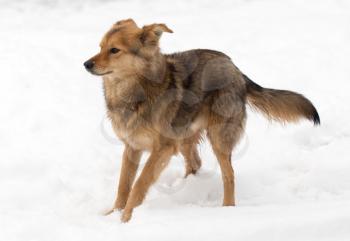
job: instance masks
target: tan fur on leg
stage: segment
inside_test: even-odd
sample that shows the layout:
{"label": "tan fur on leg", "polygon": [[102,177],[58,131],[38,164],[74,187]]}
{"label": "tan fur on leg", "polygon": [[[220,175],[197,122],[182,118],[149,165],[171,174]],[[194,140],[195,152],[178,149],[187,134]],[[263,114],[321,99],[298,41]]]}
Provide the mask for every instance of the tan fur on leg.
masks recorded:
{"label": "tan fur on leg", "polygon": [[182,152],[183,155],[185,159],[185,166],[186,170],[185,177],[186,177],[191,174],[196,174],[199,169],[200,169],[201,165],[201,160],[198,153],[196,146],[192,145],[194,146],[188,147],[190,148],[186,151]]}
{"label": "tan fur on leg", "polygon": [[131,192],[126,205],[123,213],[121,219],[122,222],[126,222],[130,220],[132,214],[133,208],[134,208],[142,203],[149,188],[153,183],[157,180],[161,173],[167,165],[171,157],[174,153],[174,147],[170,146],[162,146],[160,149],[152,151],[152,152],[140,176],[136,182]]}
{"label": "tan fur on leg", "polygon": [[220,153],[220,151],[214,149],[214,153],[215,153],[220,165],[224,187],[224,191],[223,206],[235,206],[235,190],[234,173],[231,162],[231,155],[229,154]]}
{"label": "tan fur on leg", "polygon": [[124,149],[122,165],[119,183],[118,190],[118,192],[116,200],[112,209],[105,214],[107,215],[111,213],[115,210],[120,210],[124,208],[126,204],[132,185],[134,181],[139,164],[142,152],[141,151],[132,149],[129,145],[126,145],[125,149]]}
{"label": "tan fur on leg", "polygon": [[185,160],[185,164],[186,170],[185,177],[186,177],[191,174],[196,174],[196,173],[201,166],[201,160],[198,153],[197,146],[196,146],[198,143],[201,135],[197,134],[192,137],[185,140],[184,141],[180,148],[180,151],[183,156]]}

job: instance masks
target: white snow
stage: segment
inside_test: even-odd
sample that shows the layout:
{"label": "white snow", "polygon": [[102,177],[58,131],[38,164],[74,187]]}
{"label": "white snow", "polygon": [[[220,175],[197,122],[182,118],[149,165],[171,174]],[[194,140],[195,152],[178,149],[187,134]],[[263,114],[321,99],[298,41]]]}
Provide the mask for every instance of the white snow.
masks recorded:
{"label": "white snow", "polygon": [[[193,1],[67,1],[18,1],[2,0],[0,4],[0,64],[1,76],[0,99],[0,240],[8,241],[85,240],[203,240],[350,240],[350,96],[350,70],[349,66],[350,46],[350,2],[345,0],[279,1],[275,0]],[[289,89],[303,93],[314,102],[320,113],[322,125],[316,128],[307,122],[285,126],[268,122],[258,114],[249,112],[245,137],[233,155],[237,187],[237,207],[221,207],[222,187],[219,169],[207,142],[199,148],[205,165],[199,174],[183,180],[184,169],[182,157],[175,157],[158,182],[152,189],[143,205],[135,209],[132,220],[127,224],[120,224],[118,212],[106,217],[100,214],[113,205],[123,147],[114,137],[106,120],[101,80],[87,73],[81,64],[98,51],[98,44],[103,34],[116,20],[133,17],[140,25],[158,22],[165,22],[175,33],[163,35],[161,42],[162,50],[167,53],[195,48],[210,48],[222,51],[231,56],[237,66],[255,81],[265,87]]]}

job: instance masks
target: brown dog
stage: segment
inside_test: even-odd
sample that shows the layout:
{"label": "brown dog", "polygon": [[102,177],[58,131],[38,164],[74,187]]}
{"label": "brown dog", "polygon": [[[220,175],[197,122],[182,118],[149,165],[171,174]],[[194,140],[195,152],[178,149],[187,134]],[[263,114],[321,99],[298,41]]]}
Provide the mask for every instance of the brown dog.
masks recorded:
{"label": "brown dog", "polygon": [[[125,209],[120,219],[126,223],[131,217],[133,209],[142,203],[149,188],[157,179],[170,160],[171,156],[179,152],[183,155],[186,163],[186,175],[195,174],[202,164],[196,147],[205,132],[220,165],[224,187],[223,206],[235,206],[234,187],[234,175],[231,163],[231,152],[243,133],[246,117],[246,102],[264,114],[270,119],[285,122],[295,122],[302,118],[307,118],[316,124],[320,123],[319,115],[310,101],[298,93],[288,91],[263,88],[252,81],[237,68],[225,54],[211,50],[198,49],[167,55],[161,54],[158,42],[163,32],[173,33],[165,24],[153,24],[139,28],[132,19],[116,22],[104,36],[100,45],[101,49],[99,53],[84,63],[87,70],[93,74],[103,76],[105,97],[109,116],[116,134],[125,144],[117,198],[112,211]],[[133,185],[141,156],[143,151],[150,151],[150,156],[136,183]]]}

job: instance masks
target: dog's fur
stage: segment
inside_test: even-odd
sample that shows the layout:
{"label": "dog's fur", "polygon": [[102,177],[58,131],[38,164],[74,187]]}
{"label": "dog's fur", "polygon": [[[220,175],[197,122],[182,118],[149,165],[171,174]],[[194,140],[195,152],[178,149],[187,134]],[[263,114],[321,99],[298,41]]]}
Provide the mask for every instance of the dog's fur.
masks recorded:
{"label": "dog's fur", "polygon": [[[241,72],[224,53],[211,50],[198,49],[167,55],[161,54],[158,42],[163,32],[173,32],[164,24],[153,24],[139,28],[131,18],[117,22],[104,36],[100,45],[102,51],[87,61],[94,66],[88,69],[92,74],[103,75],[105,98],[109,116],[116,134],[125,144],[117,198],[111,211],[124,209],[121,219],[124,223],[131,218],[133,208],[141,204],[149,188],[157,179],[168,163],[171,156],[179,152],[183,155],[186,163],[186,175],[195,174],[202,164],[196,147],[205,132],[220,165],[224,187],[223,206],[235,206],[234,189],[234,175],[231,163],[231,152],[243,133],[246,117],[246,103],[262,112],[270,119],[285,122],[294,122],[305,117],[317,124],[321,123],[318,114],[310,101],[298,93],[282,90],[266,89],[256,84]],[[136,183],[133,185],[141,156],[143,151],[150,151],[150,156]],[[120,49],[118,53],[111,53],[112,48]]]}

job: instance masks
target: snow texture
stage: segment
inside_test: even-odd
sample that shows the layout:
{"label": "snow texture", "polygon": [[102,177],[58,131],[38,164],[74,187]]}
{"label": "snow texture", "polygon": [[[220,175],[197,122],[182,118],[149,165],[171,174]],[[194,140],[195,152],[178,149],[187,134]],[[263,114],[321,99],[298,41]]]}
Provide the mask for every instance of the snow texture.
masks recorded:
{"label": "snow texture", "polygon": [[[0,240],[6,241],[105,240],[202,240],[284,240],[350,240],[350,162],[349,158],[350,124],[350,70],[349,66],[350,46],[350,2],[346,0],[279,1],[275,0],[193,1],[81,1],[62,0],[58,1],[0,1],[0,63],[1,77],[0,100]],[[106,118],[101,79],[85,72],[82,63],[99,50],[98,44],[103,34],[115,21],[132,17],[141,25],[162,21],[174,30],[174,34],[164,34],[161,41],[162,51],[167,53],[195,48],[210,48],[225,52],[241,70],[257,83],[267,87],[293,90],[304,94],[313,101],[320,113],[322,125],[314,128],[309,122],[284,126],[269,122],[257,113],[249,112],[245,136],[233,155],[237,189],[237,207],[221,207],[223,193],[220,172],[209,145],[205,142],[200,149],[204,164],[200,174],[183,179],[184,165],[181,156],[174,157],[169,166],[149,193],[143,205],[135,209],[132,220],[127,224],[120,224],[118,212],[106,217],[100,215],[112,205],[115,195],[123,146],[114,136]]]}

